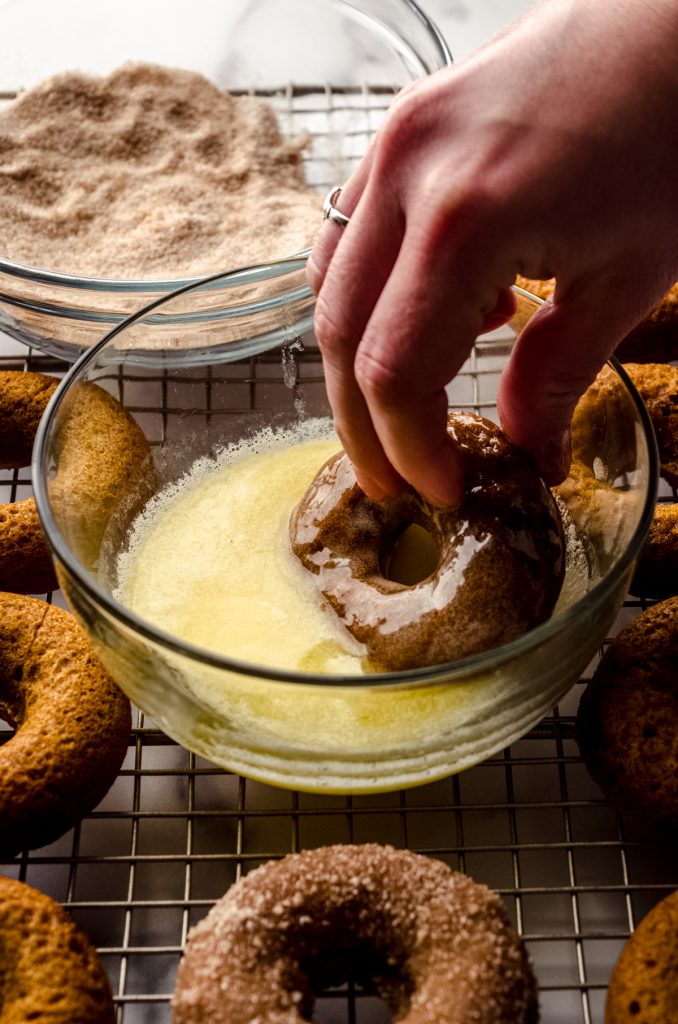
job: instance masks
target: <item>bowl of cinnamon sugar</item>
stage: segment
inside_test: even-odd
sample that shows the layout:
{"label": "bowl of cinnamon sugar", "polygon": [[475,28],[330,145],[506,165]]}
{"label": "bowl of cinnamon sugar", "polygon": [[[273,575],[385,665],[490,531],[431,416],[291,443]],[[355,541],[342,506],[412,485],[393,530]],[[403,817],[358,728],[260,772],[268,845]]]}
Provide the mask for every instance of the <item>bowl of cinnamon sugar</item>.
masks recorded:
{"label": "bowl of cinnamon sugar", "polygon": [[[215,342],[239,346],[243,331],[223,332],[224,320],[254,316],[258,330],[248,332],[248,353],[294,338],[312,325],[313,300],[304,280],[304,260],[322,221],[322,196],[355,168],[399,87],[451,63],[449,50],[435,27],[412,0],[238,0],[224,5],[204,1],[138,4],[133,27],[121,23],[119,6],[110,0],[97,4],[95,17],[83,19],[82,5],[72,0],[55,5],[41,0],[26,0],[0,8],[0,30],[5,41],[0,80],[0,331],[49,353],[72,361],[134,312],[185,286],[187,299],[176,307],[158,344],[171,358],[189,348],[198,363]],[[198,290],[188,287],[203,278],[213,278]]]}

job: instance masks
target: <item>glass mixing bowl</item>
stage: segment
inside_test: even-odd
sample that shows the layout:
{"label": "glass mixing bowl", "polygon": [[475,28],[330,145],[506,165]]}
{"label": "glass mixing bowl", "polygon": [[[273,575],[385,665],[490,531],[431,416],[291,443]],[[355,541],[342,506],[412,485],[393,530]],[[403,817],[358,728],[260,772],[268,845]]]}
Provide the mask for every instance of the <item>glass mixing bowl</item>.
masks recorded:
{"label": "glass mixing bowl", "polygon": [[[136,6],[133,26],[122,17],[116,0],[100,0],[91,9],[76,0],[22,0],[0,5],[0,35],[4,43],[0,73],[0,105],[54,73],[72,69],[103,76],[131,59],[198,71],[223,90],[260,95],[274,106],[283,136],[298,139],[308,133],[312,142],[303,153],[306,179],[317,191],[320,222],[322,197],[332,185],[347,178],[365,150],[395,92],[408,82],[452,63],[450,53],[439,32],[413,0],[230,0],[221,4],[208,0],[149,0]],[[158,297],[175,291],[185,280],[106,280],[67,273],[68,268],[30,267],[13,262],[0,243],[0,330],[19,340],[71,361],[125,318]],[[271,264],[266,270],[267,288],[262,290],[260,276],[242,275],[238,285],[254,284],[259,303],[266,303],[270,319],[274,321],[283,296],[298,293],[299,279],[284,265]],[[205,308],[194,308],[193,316],[208,326],[234,307],[234,293],[225,294],[216,286],[201,293]],[[270,252],[268,259],[293,255],[287,252]],[[222,273],[235,268],[215,265],[214,270]]]}
{"label": "glass mixing bowl", "polygon": [[[203,350],[203,363],[166,361],[162,347],[175,308],[183,309],[201,288],[190,288],[135,316],[82,356],[59,388],[42,422],[35,448],[33,471],[39,512],[66,598],[103,662],[131,699],[174,739],[213,762],[253,778],[310,791],[369,792],[415,785],[456,772],[482,760],[525,733],[549,711],[577,679],[608,630],[622,601],[650,523],[657,481],[657,456],[646,410],[620,366],[611,362],[580,402],[573,425],[573,470],[556,492],[564,516],[570,554],[564,594],[552,618],[505,646],[453,663],[423,669],[361,676],[317,675],[265,666],[239,661],[181,640],[135,615],[115,598],[117,555],[126,548],[131,524],[147,502],[186,473],[197,462],[268,427],[293,427],[329,413],[321,360],[312,332],[291,331],[284,342],[244,358],[231,341],[218,345],[219,328],[257,350],[258,327],[267,336],[266,312],[241,318],[238,310],[216,326],[213,348]],[[542,301],[518,289],[518,311],[510,325],[478,339],[468,361],[449,387],[450,405],[496,419],[497,383],[518,332]],[[270,648],[275,649],[275,624],[270,624]]]}

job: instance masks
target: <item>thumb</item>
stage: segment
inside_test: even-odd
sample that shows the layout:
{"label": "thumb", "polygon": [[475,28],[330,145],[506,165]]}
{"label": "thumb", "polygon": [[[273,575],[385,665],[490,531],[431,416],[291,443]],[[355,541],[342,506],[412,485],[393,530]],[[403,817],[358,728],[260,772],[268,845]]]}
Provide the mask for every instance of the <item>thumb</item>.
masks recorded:
{"label": "thumb", "polygon": [[571,287],[562,299],[544,304],[527,324],[515,343],[510,360],[502,375],[498,397],[498,410],[502,428],[512,441],[532,458],[549,485],[560,483],[568,473],[570,458],[569,427],[576,404],[619,342],[642,317],[654,300],[648,291],[631,286],[626,278],[622,281],[602,281]]}

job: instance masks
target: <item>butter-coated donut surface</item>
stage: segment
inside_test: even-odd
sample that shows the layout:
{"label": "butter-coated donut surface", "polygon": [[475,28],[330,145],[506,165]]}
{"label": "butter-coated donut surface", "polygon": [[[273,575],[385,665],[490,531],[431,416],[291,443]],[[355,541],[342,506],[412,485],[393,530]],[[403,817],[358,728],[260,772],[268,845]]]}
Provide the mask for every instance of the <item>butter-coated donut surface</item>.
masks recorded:
{"label": "butter-coated donut surface", "polygon": [[264,864],[237,882],[190,934],[180,967],[173,1003],[173,1024],[253,1024],[300,1024],[311,1020],[315,994],[352,978],[381,997],[401,1024],[534,1024],[538,1018],[536,990],[524,945],[509,923],[505,909],[497,894],[441,862],[407,851],[374,844],[320,847]]}
{"label": "butter-coated donut surface", "polygon": [[114,780],[128,747],[131,724],[130,704],[97,659],[71,614],[32,597],[0,593],[0,716],[16,728],[14,735],[0,747],[0,857],[11,857],[21,850],[44,846],[66,832],[102,799]]}
{"label": "butter-coated donut surface", "polygon": [[[496,647],[516,638],[550,616],[560,591],[565,567],[565,546],[561,520],[555,501],[527,457],[511,444],[496,425],[478,415],[457,412],[449,415],[448,430],[463,454],[465,473],[465,495],[458,509],[436,509],[411,490],[384,502],[371,501],[360,489],[347,456],[340,451],[321,468],[290,519],[291,550],[312,577],[322,599],[352,635],[365,646],[373,662],[382,669],[397,670],[439,664]],[[410,586],[387,578],[382,570],[386,555],[406,526],[416,524],[430,534],[439,554],[435,572]]]}
{"label": "butter-coated donut surface", "polygon": [[0,1024],[27,1024],[33,1022],[48,1024],[115,1024],[115,1012],[109,984],[102,965],[88,938],[60,905],[46,895],[19,881],[0,876]]}

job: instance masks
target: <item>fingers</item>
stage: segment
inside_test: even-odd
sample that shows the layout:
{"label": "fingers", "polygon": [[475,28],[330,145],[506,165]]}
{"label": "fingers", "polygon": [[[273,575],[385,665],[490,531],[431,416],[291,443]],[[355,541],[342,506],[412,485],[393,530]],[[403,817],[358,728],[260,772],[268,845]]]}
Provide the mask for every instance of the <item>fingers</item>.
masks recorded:
{"label": "fingers", "polygon": [[[306,273],[309,285],[316,294],[320,292],[329,264],[346,228],[344,228],[327,219],[323,224],[320,234],[308,259]],[[343,187],[335,204],[340,211],[350,217],[352,216],[368,180],[372,161],[373,150],[371,146],[355,172]]]}
{"label": "fingers", "polygon": [[644,314],[651,291],[640,282],[636,273],[631,279],[615,280],[603,277],[584,283],[575,283],[562,298],[545,304],[526,326],[516,342],[510,361],[502,376],[498,398],[498,409],[502,427],[512,441],[531,456],[549,485],[560,483],[569,472],[569,425],[577,402],[621,339]]}
{"label": "fingers", "polygon": [[511,288],[500,291],[494,308],[484,316],[482,324],[479,333],[484,333],[497,329],[505,324],[515,315],[517,308],[517,300],[515,294]]}
{"label": "fingers", "polygon": [[[447,433],[447,400],[445,387],[461,366],[483,324],[487,309],[491,319],[503,321],[514,306],[504,291],[487,285],[475,291],[449,254],[446,260],[440,251],[432,251],[407,234],[397,260],[375,306],[356,352],[355,376],[365,400],[376,435],[396,471],[430,502],[441,507],[458,504],[463,492],[463,469],[457,449]],[[371,470],[357,438],[348,438],[348,453],[358,472]]]}
{"label": "fingers", "polygon": [[[403,219],[397,199],[381,191],[367,189],[362,195],[353,213],[353,217],[333,255],[332,272],[321,285],[315,312],[315,332],[323,357],[327,392],[332,409],[336,431],[355,468],[358,482],[368,495],[376,500],[400,492],[405,484],[386,455],[375,429],[363,394],[356,379],[354,364],[357,349],[376,302],[387,280],[400,249],[403,235]],[[320,260],[326,259],[329,246],[321,252]],[[342,232],[336,225],[327,224],[335,232]]]}

